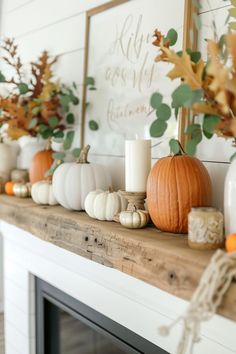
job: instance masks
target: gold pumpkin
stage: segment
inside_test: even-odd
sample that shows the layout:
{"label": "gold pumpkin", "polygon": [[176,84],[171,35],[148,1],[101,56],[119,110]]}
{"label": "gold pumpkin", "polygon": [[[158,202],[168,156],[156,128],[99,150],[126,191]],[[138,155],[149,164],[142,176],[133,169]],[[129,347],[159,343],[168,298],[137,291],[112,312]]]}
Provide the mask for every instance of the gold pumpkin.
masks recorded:
{"label": "gold pumpkin", "polygon": [[131,210],[124,211],[119,214],[119,218],[121,225],[122,225],[127,228],[136,229],[145,227],[148,223],[150,218],[149,217],[149,213],[145,210],[137,210],[135,207]]}
{"label": "gold pumpkin", "polygon": [[13,188],[13,192],[16,197],[22,198],[26,198],[31,196],[30,189],[30,185],[28,182],[27,184],[21,183],[15,183]]}

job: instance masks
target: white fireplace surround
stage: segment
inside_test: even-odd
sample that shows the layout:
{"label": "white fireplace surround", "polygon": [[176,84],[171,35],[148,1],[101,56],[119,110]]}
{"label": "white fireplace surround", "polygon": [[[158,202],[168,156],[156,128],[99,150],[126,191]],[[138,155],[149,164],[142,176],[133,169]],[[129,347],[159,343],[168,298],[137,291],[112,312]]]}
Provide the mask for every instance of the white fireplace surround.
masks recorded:
{"label": "white fireplace surround", "polygon": [[[110,318],[169,352],[174,354],[181,331],[181,326],[177,325],[172,331],[169,337],[161,337],[157,330],[160,325],[167,324],[184,312],[188,303],[176,297],[116,270],[101,265],[39,239],[31,234],[5,222],[1,222],[1,231],[3,236],[4,246],[4,297],[6,354],[35,354],[35,341],[34,276],[38,277]],[[223,354],[236,353],[236,346],[235,335],[236,323],[216,315],[212,320],[202,326],[202,340],[195,348],[194,354]]]}

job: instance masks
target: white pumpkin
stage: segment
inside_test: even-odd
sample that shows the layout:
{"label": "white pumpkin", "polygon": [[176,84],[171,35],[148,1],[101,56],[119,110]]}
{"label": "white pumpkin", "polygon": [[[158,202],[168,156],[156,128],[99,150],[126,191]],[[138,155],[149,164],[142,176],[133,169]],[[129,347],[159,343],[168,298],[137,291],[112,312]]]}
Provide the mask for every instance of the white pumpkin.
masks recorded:
{"label": "white pumpkin", "polygon": [[113,192],[110,188],[110,190],[104,192],[99,190],[90,192],[87,197],[85,201],[85,210],[90,217],[100,220],[112,221],[115,215],[116,215],[127,208],[127,200],[117,192]]}
{"label": "white pumpkin", "polygon": [[85,210],[85,200],[89,192],[97,189],[101,189],[106,190],[111,184],[111,178],[105,166],[95,164],[87,162],[87,154],[90,147],[88,146],[83,149],[79,158],[77,162],[68,163],[64,163],[59,166],[55,171],[53,175],[53,191],[56,198],[59,204],[68,209],[75,210]]}
{"label": "white pumpkin", "polygon": [[9,180],[10,178],[10,174],[11,170],[15,168],[16,166],[17,151],[16,151],[15,147],[5,143],[0,142],[0,177],[5,181]]}
{"label": "white pumpkin", "polygon": [[47,205],[56,205],[58,204],[53,192],[52,183],[48,181],[40,181],[33,184],[31,190],[31,195],[34,202],[38,204]]}
{"label": "white pumpkin", "polygon": [[104,191],[100,189],[97,189],[97,190],[89,192],[85,200],[85,210],[88,215],[92,218],[96,218],[94,212],[94,201],[99,194],[104,193]]}

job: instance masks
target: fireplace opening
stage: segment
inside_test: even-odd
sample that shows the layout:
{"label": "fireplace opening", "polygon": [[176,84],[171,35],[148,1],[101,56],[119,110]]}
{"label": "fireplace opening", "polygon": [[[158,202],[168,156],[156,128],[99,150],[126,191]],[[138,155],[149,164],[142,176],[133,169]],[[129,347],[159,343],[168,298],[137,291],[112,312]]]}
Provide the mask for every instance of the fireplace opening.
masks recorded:
{"label": "fireplace opening", "polygon": [[39,354],[139,354],[163,354],[167,352],[133,332],[70,296],[40,279],[36,277],[36,353]]}

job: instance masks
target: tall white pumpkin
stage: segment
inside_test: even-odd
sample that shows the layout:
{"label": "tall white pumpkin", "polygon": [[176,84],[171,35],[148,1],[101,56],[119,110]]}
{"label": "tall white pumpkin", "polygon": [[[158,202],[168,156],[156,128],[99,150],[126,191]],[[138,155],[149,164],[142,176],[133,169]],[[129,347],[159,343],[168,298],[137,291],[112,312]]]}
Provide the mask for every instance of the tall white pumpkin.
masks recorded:
{"label": "tall white pumpkin", "polygon": [[59,204],[68,209],[75,210],[85,210],[85,200],[89,192],[97,189],[101,189],[106,190],[111,186],[111,178],[105,166],[100,165],[87,162],[87,155],[90,147],[88,144],[81,152],[81,154],[77,162],[68,163],[64,163],[59,166],[56,170],[53,175],[53,182],[52,180],[54,194]]}

